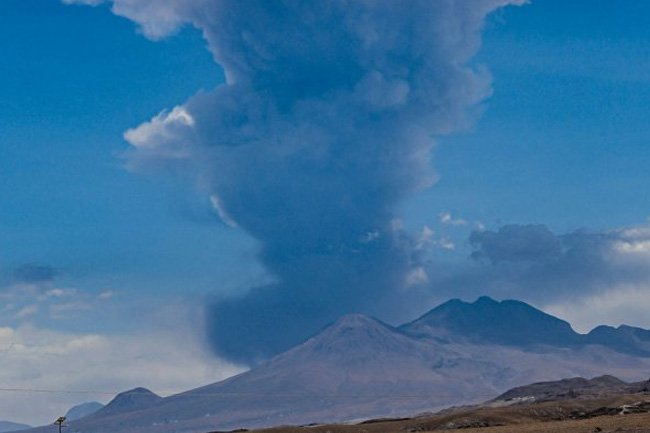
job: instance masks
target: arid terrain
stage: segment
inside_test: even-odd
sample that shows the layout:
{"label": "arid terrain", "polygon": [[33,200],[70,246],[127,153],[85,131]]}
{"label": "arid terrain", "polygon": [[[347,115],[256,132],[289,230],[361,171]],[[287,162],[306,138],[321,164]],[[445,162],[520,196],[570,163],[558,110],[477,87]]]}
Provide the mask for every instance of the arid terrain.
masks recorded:
{"label": "arid terrain", "polygon": [[650,412],[621,414],[622,406],[643,402],[647,405],[645,411],[650,410],[650,396],[641,396],[632,394],[611,398],[556,402],[550,402],[494,408],[487,407],[479,408],[461,409],[448,413],[395,420],[376,420],[353,425],[327,425],[296,427],[283,426],[274,428],[250,431],[256,433],[395,433],[453,430],[461,429],[465,432],[476,431],[487,433],[506,433],[529,432],[563,433],[622,432],[650,432]]}
{"label": "arid terrain", "polygon": [[257,433],[403,433],[452,430],[477,431],[488,433],[544,432],[551,433],[636,432],[650,432],[650,381],[628,384],[610,376],[603,376],[589,380],[581,378],[566,379],[560,381],[539,383],[513,389],[491,401],[481,405],[448,409],[434,414],[427,414],[411,418],[395,419],[377,419],[355,424],[338,424],[291,427],[284,426],[267,429],[251,431]]}

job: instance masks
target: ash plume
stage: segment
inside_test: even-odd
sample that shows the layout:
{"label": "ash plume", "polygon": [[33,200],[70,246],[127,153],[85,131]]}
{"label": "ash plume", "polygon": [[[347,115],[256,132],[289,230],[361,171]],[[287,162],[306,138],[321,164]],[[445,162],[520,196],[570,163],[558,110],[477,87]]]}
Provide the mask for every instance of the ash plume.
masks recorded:
{"label": "ash plume", "polygon": [[[492,92],[488,70],[470,63],[480,46],[480,33],[487,13],[522,0],[334,0],[310,2],[299,0],[112,0],[112,11],[137,22],[146,36],[155,39],[167,36],[188,22],[202,31],[216,62],[225,70],[226,82],[209,92],[197,94],[185,103],[125,133],[125,138],[133,145],[127,161],[132,170],[173,170],[194,176],[226,224],[242,229],[259,241],[259,259],[275,282],[251,289],[237,298],[217,299],[209,307],[209,334],[216,353],[238,362],[253,364],[297,343],[342,314],[356,311],[377,314],[399,305],[421,259],[421,245],[401,230],[395,222],[395,207],[405,198],[433,184],[436,178],[430,163],[436,138],[469,126],[480,112],[480,103]],[[95,0],[77,0],[76,3],[100,3]]]}

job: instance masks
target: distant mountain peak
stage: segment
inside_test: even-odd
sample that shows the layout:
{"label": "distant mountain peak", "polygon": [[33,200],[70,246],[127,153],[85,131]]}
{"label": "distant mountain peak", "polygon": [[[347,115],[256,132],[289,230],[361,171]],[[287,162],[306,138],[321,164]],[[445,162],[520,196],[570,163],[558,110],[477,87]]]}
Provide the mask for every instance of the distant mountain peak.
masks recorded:
{"label": "distant mountain peak", "polygon": [[374,326],[381,323],[379,320],[373,318],[360,313],[352,313],[344,316],[339,319],[330,326],[333,327],[349,327],[370,326]]}
{"label": "distant mountain peak", "polygon": [[413,337],[429,339],[445,342],[456,342],[463,341],[478,344],[496,344],[509,346],[526,347],[538,345],[547,345],[559,347],[576,347],[590,345],[601,345],[619,352],[637,356],[650,357],[650,330],[624,325],[616,327],[601,324],[586,335],[576,333],[567,322],[539,310],[524,302],[516,300],[497,301],[487,296],[482,296],[472,303],[458,299],[452,299],[431,310],[419,318],[398,328],[402,332]]}
{"label": "distant mountain peak", "polygon": [[104,405],[98,402],[86,402],[73,407],[68,410],[65,416],[68,421],[77,420],[90,415],[98,411],[104,407]]}
{"label": "distant mountain peak", "polygon": [[159,396],[148,389],[143,387],[137,387],[130,390],[128,390],[118,394],[113,401],[120,400],[118,399],[123,399],[128,396],[140,396],[149,397],[154,396],[160,398]]}
{"label": "distant mountain peak", "polygon": [[624,325],[616,327],[601,325],[595,328],[585,336],[586,344],[597,344],[606,346],[614,349],[620,352],[641,356],[650,356],[650,331],[641,328]]}
{"label": "distant mountain peak", "polygon": [[498,304],[499,302],[488,296],[484,295],[482,296],[481,296],[473,303],[476,304]]}
{"label": "distant mountain peak", "polygon": [[545,313],[521,301],[511,300],[497,301],[487,296],[481,296],[475,302],[470,303],[457,299],[450,300],[433,309],[416,320],[400,327],[401,331],[413,336],[467,340],[479,344],[497,344],[523,346],[538,344],[547,344],[563,346],[571,346],[577,343],[579,336],[567,322]]}
{"label": "distant mountain peak", "polygon": [[328,333],[337,332],[343,330],[360,330],[362,329],[375,332],[396,331],[393,327],[375,318],[359,313],[352,313],[342,317],[324,329],[323,332]]}
{"label": "distant mountain peak", "polygon": [[390,345],[389,341],[401,338],[402,336],[396,329],[376,319],[358,313],[346,315],[321,331],[321,332],[304,343],[301,347],[308,347],[312,350],[322,351],[343,350],[381,345],[382,346]]}
{"label": "distant mountain peak", "polygon": [[98,416],[112,415],[114,413],[138,410],[150,407],[163,400],[163,398],[143,387],[138,387],[119,394],[104,407],[95,413]]}
{"label": "distant mountain peak", "polygon": [[263,368],[276,368],[281,365],[283,369],[295,372],[308,365],[322,365],[326,363],[338,366],[333,370],[335,375],[346,374],[346,369],[351,366],[368,365],[380,358],[384,360],[393,357],[400,357],[407,353],[415,353],[419,351],[421,342],[403,334],[393,327],[378,320],[361,314],[349,314],[336,321],[311,338],[300,345],[270,360]]}

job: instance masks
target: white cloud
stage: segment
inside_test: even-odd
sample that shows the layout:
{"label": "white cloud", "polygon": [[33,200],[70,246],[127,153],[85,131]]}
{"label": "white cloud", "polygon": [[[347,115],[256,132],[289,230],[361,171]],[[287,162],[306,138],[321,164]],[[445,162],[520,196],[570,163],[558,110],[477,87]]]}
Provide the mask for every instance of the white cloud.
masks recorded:
{"label": "white cloud", "polygon": [[53,390],[94,391],[89,393],[60,393],[6,392],[0,393],[0,418],[32,424],[47,424],[72,406],[86,401],[97,400],[106,402],[114,396],[96,391],[122,391],[139,386],[144,386],[159,394],[167,395],[217,381],[242,371],[238,367],[216,359],[204,350],[200,341],[191,337],[191,332],[144,332],[126,336],[111,336],[92,334],[73,334],[38,328],[27,324],[17,327],[0,327],[0,381],[4,388]]}
{"label": "white cloud", "polygon": [[25,306],[15,313],[13,317],[16,319],[22,319],[38,312],[39,310],[38,305],[34,304],[29,305]]}
{"label": "white cloud", "polygon": [[224,209],[218,196],[216,195],[211,195],[210,200],[213,207],[216,211],[222,221],[227,225],[233,228],[239,228],[238,224],[232,219]]}
{"label": "white cloud", "polygon": [[[136,22],[141,26],[141,30],[144,35],[153,40],[159,39],[174,33],[186,20],[183,16],[182,11],[185,1],[169,0],[111,0],[113,4],[111,9],[114,14],[126,17]],[[75,4],[95,6],[109,2],[109,0],[61,0],[66,4]]]}
{"label": "white cloud", "polygon": [[3,315],[0,319],[0,324],[10,324],[15,326],[25,319],[42,320],[67,318],[72,313],[82,311],[90,311],[95,310],[97,301],[108,298],[97,297],[91,293],[80,292],[73,288],[63,288],[55,286],[51,280],[40,283],[17,283],[2,288],[2,296],[7,301],[2,308]]}
{"label": "white cloud", "polygon": [[408,287],[419,284],[425,283],[429,281],[429,279],[427,274],[423,267],[418,267],[413,269],[407,274],[406,279],[406,286]]}
{"label": "white cloud", "polygon": [[136,127],[128,130],[124,134],[124,139],[137,148],[145,149],[164,148],[171,143],[177,142],[176,138],[181,131],[194,126],[194,120],[184,107],[180,106],[175,106],[171,112],[164,110],[154,117],[148,122],[143,123]]}
{"label": "white cloud", "polygon": [[113,298],[116,294],[115,292],[109,289],[108,289],[99,294],[98,297],[99,300],[107,300]]}
{"label": "white cloud", "polygon": [[62,298],[72,296],[77,292],[73,289],[69,289],[53,288],[52,289],[44,290],[46,291],[37,297],[38,301],[43,301],[47,300],[51,298]]}
{"label": "white cloud", "polygon": [[54,289],[49,290],[44,294],[48,297],[62,297],[74,294],[74,290],[67,290],[56,288]]}
{"label": "white cloud", "polygon": [[125,140],[131,144],[132,148],[125,153],[126,161],[126,168],[134,171],[151,169],[158,170],[163,167],[172,171],[184,174],[195,171],[197,162],[205,163],[204,159],[196,157],[194,145],[195,137],[195,120],[184,106],[176,106],[170,111],[164,110],[150,120],[124,132],[123,136]]}
{"label": "white cloud", "polygon": [[461,218],[453,218],[450,212],[444,212],[439,215],[440,222],[454,226],[462,226],[467,225],[467,221]]}
{"label": "white cloud", "polygon": [[640,238],[650,238],[650,222],[645,224],[626,228],[621,230],[621,236],[625,238],[631,239]]}
{"label": "white cloud", "polygon": [[650,253],[650,240],[635,240],[633,241],[619,241],[614,244],[614,248],[617,252],[625,254],[646,255]]}
{"label": "white cloud", "polygon": [[609,259],[614,263],[621,265],[629,265],[645,267],[650,263],[650,227],[646,225],[619,230],[616,234],[616,240],[612,241]]}
{"label": "white cloud", "polygon": [[432,243],[433,239],[435,233],[433,229],[425,225],[420,232],[417,238],[415,249],[420,250],[426,249]]}
{"label": "white cloud", "polygon": [[613,288],[601,293],[589,295],[571,300],[565,300],[543,307],[544,311],[568,321],[578,332],[585,333],[597,326],[604,324],[612,326],[624,324],[650,329],[650,318],[647,311],[647,307],[650,302],[650,285],[626,285]]}
{"label": "white cloud", "polygon": [[[0,317],[0,382],[2,389],[96,391],[119,392],[139,386],[144,386],[159,394],[170,394],[217,381],[242,371],[239,367],[218,359],[203,346],[202,306],[190,301],[169,301],[161,307],[154,307],[151,301],[141,306],[141,300],[121,299],[121,310],[138,311],[140,329],[128,329],[124,334],[109,334],[64,331],[51,329],[52,319],[74,319],[74,323],[90,323],[87,316],[92,316],[97,328],[105,327],[107,317],[116,320],[110,299],[114,296],[113,290],[105,290],[100,293],[55,287],[51,281],[43,284],[15,284],[3,288],[4,303]],[[94,392],[86,393],[64,393],[12,392],[2,391],[0,395],[0,418],[33,425],[50,423],[74,405],[93,400],[108,402],[114,395]],[[105,308],[99,310],[100,302]]]}
{"label": "white cloud", "polygon": [[360,239],[360,242],[365,243],[369,243],[373,242],[377,240],[381,237],[379,230],[373,230],[375,231],[370,231],[365,233]]}
{"label": "white cloud", "polygon": [[442,238],[436,243],[442,248],[448,250],[454,250],[456,249],[456,245],[450,240],[446,238]]}

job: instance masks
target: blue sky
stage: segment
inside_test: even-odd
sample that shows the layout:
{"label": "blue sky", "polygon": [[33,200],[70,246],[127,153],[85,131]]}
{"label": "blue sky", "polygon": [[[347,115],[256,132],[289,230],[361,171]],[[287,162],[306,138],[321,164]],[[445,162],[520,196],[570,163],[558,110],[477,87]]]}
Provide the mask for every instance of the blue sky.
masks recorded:
{"label": "blue sky", "polygon": [[429,201],[495,225],[501,222],[526,222],[543,223],[561,231],[585,227],[600,229],[644,223],[647,216],[648,197],[643,193],[649,155],[646,148],[649,131],[643,126],[650,84],[646,71],[650,52],[647,42],[648,30],[644,23],[648,15],[648,4],[630,1],[615,7],[606,2],[550,1],[539,1],[520,8],[509,8],[500,14],[502,18],[485,32],[484,45],[477,60],[488,65],[494,77],[494,94],[486,104],[487,111],[470,134],[450,138],[440,147],[434,163],[441,175],[440,183],[427,193]]}
{"label": "blue sky", "polygon": [[232,233],[220,228],[203,208],[200,197],[187,196],[188,190],[171,182],[166,187],[123,170],[120,155],[126,147],[121,135],[126,129],[158,112],[161,108],[179,103],[199,89],[213,87],[223,76],[206,50],[198,32],[187,30],[161,43],[154,43],[137,34],[133,23],[111,16],[105,8],[70,7],[55,1],[11,1],[6,3],[3,19],[2,101],[1,109],[2,127],[2,214],[3,240],[1,272],[4,280],[9,280],[15,268],[28,264],[54,267],[62,284],[83,285],[83,290],[100,291],[111,288],[126,292],[147,293],[155,297],[178,292],[179,285],[191,291],[204,291],[216,284],[233,285],[233,275],[228,270],[243,252],[235,248],[224,252],[221,243],[232,244]]}
{"label": "blue sky", "polygon": [[[265,311],[270,304],[290,320],[305,320],[303,312],[321,304],[324,310],[304,323],[308,333],[340,314],[358,310],[395,322],[411,318],[452,296],[470,300],[481,294],[522,299],[566,318],[583,332],[598,323],[650,326],[642,307],[648,302],[650,250],[648,177],[650,129],[645,121],[650,95],[649,3],[639,0],[620,3],[547,0],[498,10],[487,17],[480,50],[463,61],[491,75],[491,95],[477,104],[463,100],[459,110],[483,114],[431,127],[436,148],[422,147],[422,162],[402,162],[415,180],[397,169],[365,167],[356,156],[319,166],[317,176],[302,159],[270,165],[279,155],[263,149],[212,165],[212,139],[244,140],[210,112],[226,112],[223,69],[212,57],[222,29],[210,27],[187,10],[173,10],[184,27],[160,18],[173,2],[135,1],[130,9],[119,1],[94,7],[61,4],[58,0],[4,0],[0,17],[0,241],[0,326],[8,337],[2,342],[47,351],[47,338],[89,345],[80,357],[109,352],[128,335],[131,361],[141,359],[143,342],[162,337],[158,350],[167,350],[192,336],[184,363],[195,363],[197,373],[183,382],[156,382],[157,375],[126,377],[118,386],[143,385],[169,392],[216,380],[305,336],[259,334],[276,345],[257,352],[241,351],[238,342],[260,343],[233,318],[241,311]],[[342,86],[363,69],[349,51],[334,47],[341,68],[313,69],[324,59],[307,57],[301,65],[281,64],[288,77],[250,73],[226,55],[225,61],[234,75],[264,82],[232,96],[233,112],[245,107],[257,86],[289,84],[270,97],[280,106],[300,101],[298,94],[320,95],[323,85]],[[186,110],[201,128],[197,155],[188,168],[162,162],[162,151],[177,150],[189,136],[169,115],[176,106]],[[290,155],[304,131],[286,133],[285,123],[255,125],[254,129],[291,135],[283,151]],[[43,378],[15,381],[9,373],[2,382],[7,387],[69,387]],[[342,196],[338,178],[361,204],[324,206],[326,199]],[[406,275],[405,291],[370,286]],[[417,190],[411,183],[428,177],[430,169],[438,178],[429,188]],[[74,383],[81,388],[105,386],[90,380],[91,369]],[[400,103],[400,82],[380,99]],[[389,137],[395,120],[388,117],[376,125]],[[340,255],[321,248],[324,237],[331,246],[340,240]],[[341,278],[319,279],[317,269],[330,269]],[[490,89],[484,73],[470,83]],[[171,135],[169,144],[142,126]],[[419,123],[428,116],[426,103],[415,114]],[[304,113],[288,122],[309,124],[311,118]],[[18,421],[44,421],[22,411]],[[378,84],[367,81],[370,105]],[[352,235],[361,239],[355,247],[343,248]],[[407,264],[394,251],[411,254]],[[60,408],[43,400],[44,411]],[[334,122],[329,111],[318,122]],[[312,292],[307,274],[316,272]],[[22,361],[20,377],[31,375]],[[313,243],[305,228],[315,226]],[[364,115],[352,107],[349,117]]]}

